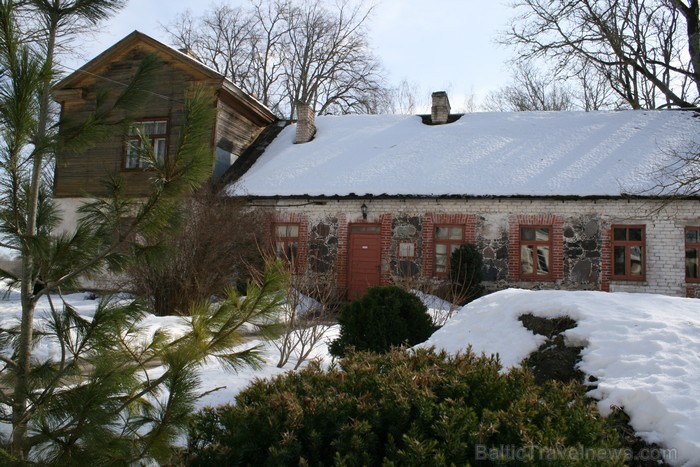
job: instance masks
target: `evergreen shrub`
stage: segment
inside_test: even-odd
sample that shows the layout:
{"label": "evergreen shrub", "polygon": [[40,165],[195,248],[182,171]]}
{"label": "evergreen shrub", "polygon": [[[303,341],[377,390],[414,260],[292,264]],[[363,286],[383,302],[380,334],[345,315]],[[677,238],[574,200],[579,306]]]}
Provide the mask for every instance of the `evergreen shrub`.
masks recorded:
{"label": "evergreen shrub", "polygon": [[418,344],[428,339],[435,329],[426,307],[417,296],[396,286],[371,287],[365,295],[341,308],[338,319],[341,328],[339,338],[330,344],[331,355],[343,356],[350,347],[360,351],[386,352],[393,346]]}
{"label": "evergreen shrub", "polygon": [[[594,403],[586,398],[582,386],[553,383],[537,386],[528,370],[514,369],[502,374],[498,359],[468,352],[455,356],[424,349],[410,352],[395,349],[386,354],[354,353],[326,372],[314,364],[305,370],[280,376],[272,380],[260,380],[238,395],[236,404],[207,409],[196,416],[190,433],[188,460],[193,465],[334,465],[353,466],[376,465],[495,465],[494,457],[504,446],[519,447],[533,446],[532,451],[522,450],[519,465],[570,465],[570,457],[553,458],[554,453],[580,452],[584,449],[620,449],[618,434],[597,412]],[[612,461],[604,465],[622,465],[622,461]]]}
{"label": "evergreen shrub", "polygon": [[450,261],[450,279],[456,288],[454,296],[459,299],[460,304],[464,304],[477,298],[483,294],[483,288],[482,284],[483,276],[483,258],[481,253],[475,245],[468,243],[463,244],[451,254]]}

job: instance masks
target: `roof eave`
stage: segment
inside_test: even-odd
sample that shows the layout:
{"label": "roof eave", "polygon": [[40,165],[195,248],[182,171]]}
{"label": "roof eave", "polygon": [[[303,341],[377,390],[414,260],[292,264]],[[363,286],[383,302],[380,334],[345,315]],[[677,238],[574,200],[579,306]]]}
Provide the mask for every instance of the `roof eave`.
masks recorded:
{"label": "roof eave", "polygon": [[400,199],[423,200],[437,199],[442,200],[456,199],[493,200],[532,200],[577,201],[618,200],[681,201],[700,201],[700,195],[694,196],[655,195],[649,196],[625,194],[615,195],[496,195],[443,194],[439,195],[426,195],[404,194],[395,195],[383,194],[369,194],[359,195],[354,193],[346,195],[310,195],[306,194],[290,195],[253,195],[241,193],[240,195],[228,193],[228,197],[256,200],[268,199],[273,200],[310,199],[329,200],[382,199]]}

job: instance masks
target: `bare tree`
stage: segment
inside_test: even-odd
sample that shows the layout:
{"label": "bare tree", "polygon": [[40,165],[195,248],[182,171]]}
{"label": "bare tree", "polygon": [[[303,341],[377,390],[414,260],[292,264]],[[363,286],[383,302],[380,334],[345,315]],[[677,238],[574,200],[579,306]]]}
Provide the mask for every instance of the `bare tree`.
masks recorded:
{"label": "bare tree", "polygon": [[518,60],[525,63],[544,59],[553,64],[555,72],[561,77],[578,76],[585,70],[593,68],[606,80],[609,87],[631,108],[692,107],[697,103],[700,92],[700,45],[698,0],[518,0],[513,4],[523,12],[513,20],[509,30],[502,39],[504,43],[517,46],[519,51]]}
{"label": "bare tree", "polygon": [[214,68],[282,116],[294,117],[296,101],[311,104],[318,114],[374,113],[384,108],[387,92],[378,59],[371,53],[365,24],[373,8],[348,0],[338,1],[332,9],[319,0],[253,0],[249,8],[245,9],[219,5],[195,19],[187,11],[166,28],[171,40],[179,47],[193,50],[201,61]]}
{"label": "bare tree", "polygon": [[575,107],[571,92],[557,81],[544,78],[531,68],[526,66],[520,66],[515,69],[513,77],[513,83],[488,94],[484,103],[484,109],[491,111],[554,111],[571,110]]}
{"label": "bare tree", "polygon": [[279,351],[278,367],[282,368],[288,363],[290,358],[294,356],[295,362],[294,369],[298,369],[304,361],[308,359],[312,352],[335,323],[334,318],[334,309],[339,300],[337,285],[334,272],[330,271],[323,274],[310,273],[306,274],[290,274],[291,279],[288,283],[286,293],[286,303],[281,319],[283,326],[281,337],[273,342]]}
{"label": "bare tree", "polygon": [[220,196],[204,185],[193,196],[181,202],[180,229],[162,234],[157,245],[133,245],[138,257],[125,276],[127,288],[148,299],[154,313],[161,316],[187,313],[192,303],[208,300],[213,296],[222,294],[229,286],[241,288],[249,278],[249,269],[261,270],[263,266],[259,253],[259,242],[265,242],[269,214],[261,208],[251,210],[244,202]]}
{"label": "bare tree", "polygon": [[654,182],[653,186],[641,194],[670,197],[670,199],[681,198],[695,198],[700,196],[700,143],[691,140],[682,148],[666,149],[664,154],[667,158],[668,162],[660,168],[649,174],[649,178]]}
{"label": "bare tree", "polygon": [[420,98],[422,91],[416,82],[410,82],[405,77],[391,92],[389,99],[388,113],[409,115],[416,114],[421,106]]}

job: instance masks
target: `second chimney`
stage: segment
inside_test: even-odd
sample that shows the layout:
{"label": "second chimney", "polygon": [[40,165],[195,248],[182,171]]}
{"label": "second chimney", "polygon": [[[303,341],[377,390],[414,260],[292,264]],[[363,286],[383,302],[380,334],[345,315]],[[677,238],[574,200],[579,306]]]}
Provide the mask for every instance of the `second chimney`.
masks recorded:
{"label": "second chimney", "polygon": [[447,123],[451,108],[447,94],[445,91],[432,92],[432,99],[431,116],[432,124],[443,124]]}
{"label": "second chimney", "polygon": [[295,144],[308,143],[314,136],[316,131],[315,122],[315,115],[314,111],[310,105],[302,102],[297,102],[297,122]]}

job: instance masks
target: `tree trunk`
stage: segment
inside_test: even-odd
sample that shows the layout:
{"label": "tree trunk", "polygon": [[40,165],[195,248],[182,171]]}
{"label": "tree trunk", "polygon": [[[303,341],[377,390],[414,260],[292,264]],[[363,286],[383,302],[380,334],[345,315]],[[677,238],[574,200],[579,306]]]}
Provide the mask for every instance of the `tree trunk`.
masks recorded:
{"label": "tree trunk", "polygon": [[[27,222],[22,254],[22,275],[21,294],[22,316],[17,354],[18,367],[14,391],[12,411],[12,422],[13,426],[11,452],[20,461],[25,461],[29,450],[27,443],[27,418],[28,384],[30,375],[33,332],[33,320],[37,299],[34,293],[34,263],[28,242],[35,238],[37,234],[38,199],[41,186],[41,177],[48,126],[52,70],[57,28],[57,22],[52,22],[48,31],[47,54],[43,69],[44,79],[39,97],[39,112],[33,157],[33,170],[27,209]],[[59,0],[53,0],[58,8]]]}
{"label": "tree trunk", "polygon": [[688,40],[688,47],[693,74],[698,95],[700,95],[700,18],[700,0],[690,0],[687,12],[682,10],[686,19]]}

